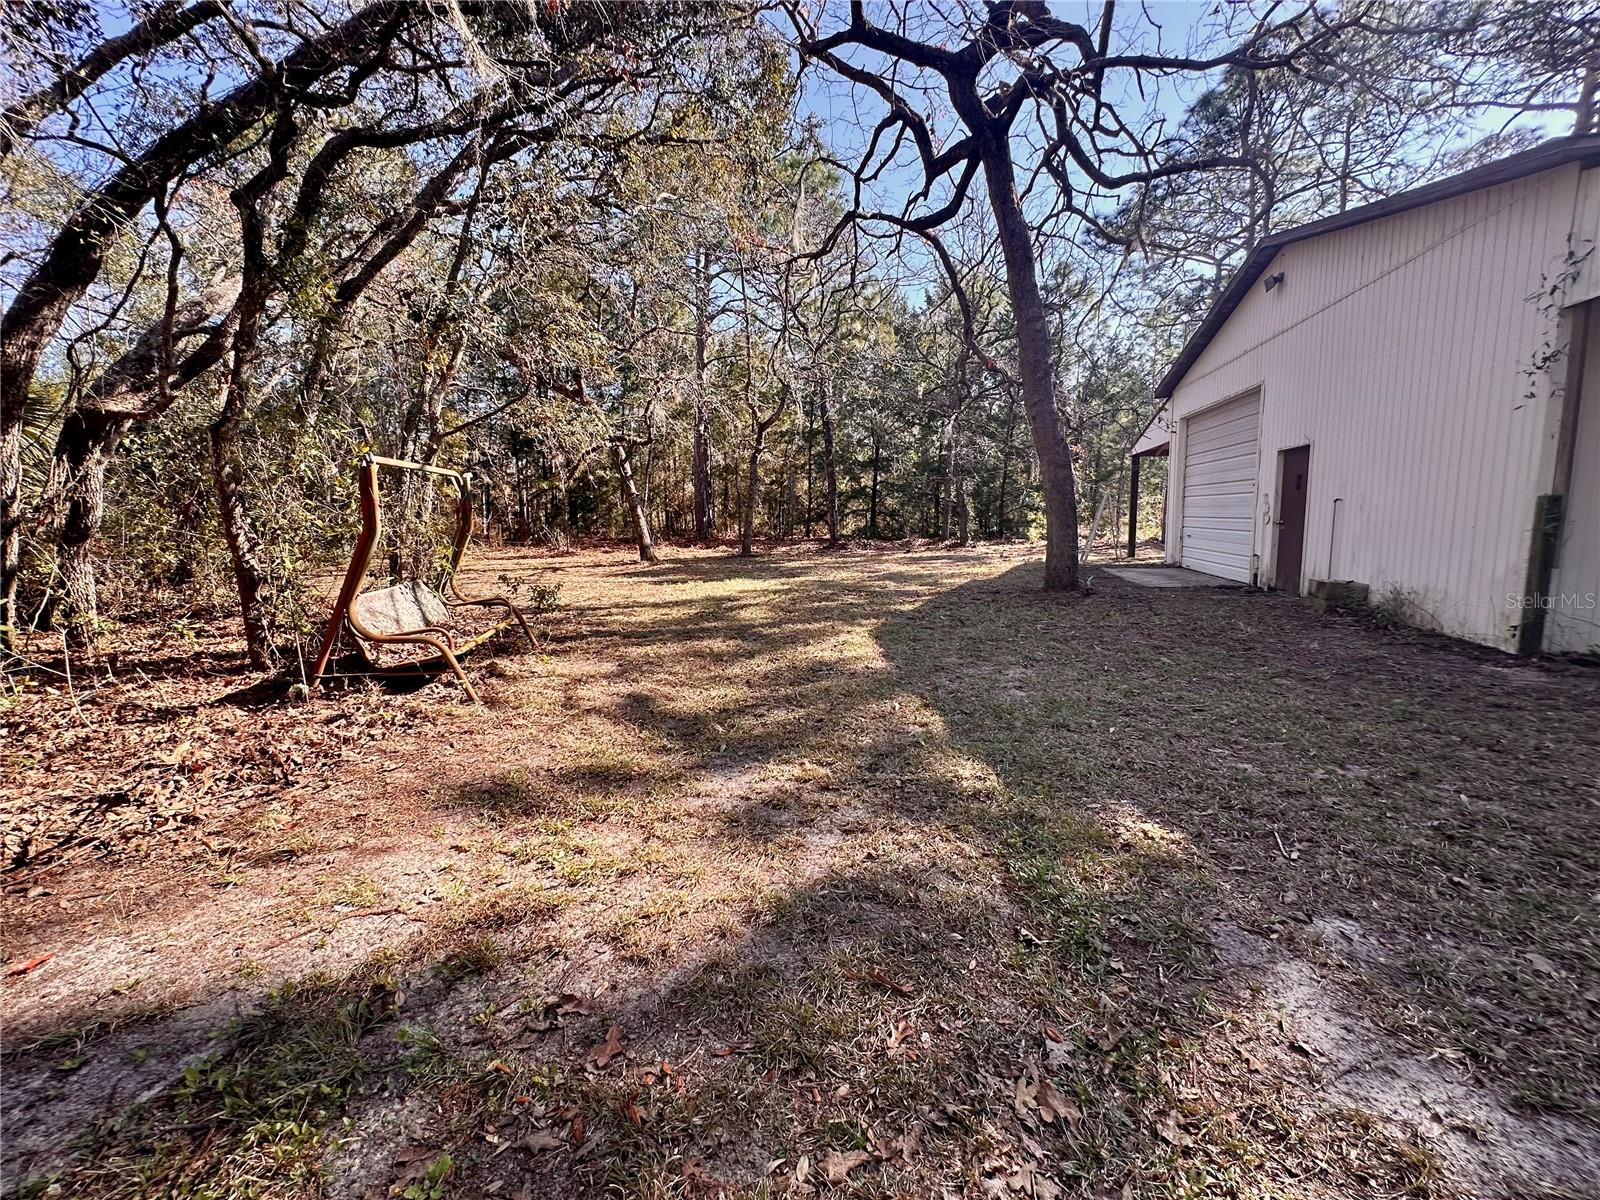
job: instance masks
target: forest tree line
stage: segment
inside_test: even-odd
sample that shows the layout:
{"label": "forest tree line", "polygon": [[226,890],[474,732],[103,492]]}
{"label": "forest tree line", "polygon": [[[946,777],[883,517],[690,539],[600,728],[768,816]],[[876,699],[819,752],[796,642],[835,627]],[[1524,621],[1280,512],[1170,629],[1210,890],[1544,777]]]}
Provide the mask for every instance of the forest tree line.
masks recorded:
{"label": "forest tree line", "polygon": [[[316,625],[354,534],[355,464],[365,452],[472,471],[480,520],[492,538],[560,548],[582,537],[629,537],[649,560],[657,538],[728,542],[751,554],[764,539],[1049,538],[1052,580],[1070,585],[1089,539],[1126,536],[1127,453],[1158,407],[1150,389],[1243,252],[1272,232],[1529,144],[1541,113],[1590,121],[1597,35],[1581,4],[1344,4],[1337,10],[1224,8],[1177,50],[1110,5],[1081,28],[1034,4],[987,4],[941,30],[913,10],[728,4],[633,5],[309,0],[131,2],[116,25],[90,5],[21,2],[5,16],[5,51],[20,82],[0,118],[5,207],[1,449],[6,643],[40,632],[81,649],[117,616],[234,610],[254,665],[272,668]],[[430,492],[403,486],[388,501],[412,562],[384,558],[388,570],[433,570]],[[1138,110],[1143,88],[1187,84],[1175,112]],[[1161,497],[1150,494],[1140,528],[1155,534]]]}

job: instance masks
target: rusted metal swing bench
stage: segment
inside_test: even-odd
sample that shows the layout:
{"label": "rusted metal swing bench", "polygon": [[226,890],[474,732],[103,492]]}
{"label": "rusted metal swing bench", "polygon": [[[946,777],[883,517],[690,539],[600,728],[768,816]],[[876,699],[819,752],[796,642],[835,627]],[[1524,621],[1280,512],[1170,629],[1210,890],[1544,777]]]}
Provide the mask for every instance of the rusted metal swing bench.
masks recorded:
{"label": "rusted metal swing bench", "polygon": [[[359,472],[361,531],[321,643],[311,680],[313,687],[328,675],[331,658],[342,637],[347,633],[369,674],[396,676],[451,671],[474,703],[481,699],[460,664],[466,654],[514,624],[520,626],[531,647],[537,645],[523,611],[505,597],[467,597],[457,589],[457,573],[473,532],[473,508],[469,473],[368,454],[363,457]],[[379,468],[420,472],[449,480],[456,488],[456,532],[441,594],[421,579],[404,579],[385,588],[362,590],[375,548],[384,532],[377,484]],[[458,611],[503,608],[507,615],[484,628],[469,630],[457,618]],[[434,653],[390,664],[378,662],[379,647],[414,646]]]}

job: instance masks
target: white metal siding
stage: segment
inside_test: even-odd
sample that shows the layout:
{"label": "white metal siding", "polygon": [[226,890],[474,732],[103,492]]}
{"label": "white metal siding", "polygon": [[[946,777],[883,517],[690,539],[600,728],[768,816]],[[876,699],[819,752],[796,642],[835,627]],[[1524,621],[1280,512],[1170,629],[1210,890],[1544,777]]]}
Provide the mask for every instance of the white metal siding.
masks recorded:
{"label": "white metal siding", "polygon": [[1570,305],[1600,297],[1600,168],[1583,172],[1580,180],[1570,253],[1577,261],[1575,265],[1576,277],[1566,299]]}
{"label": "white metal siding", "polygon": [[1544,649],[1553,652],[1600,652],[1600,312],[1591,314],[1583,389],[1580,399],[1573,475],[1550,591],[1550,605],[1546,617]]}
{"label": "white metal siding", "polygon": [[1184,454],[1181,563],[1187,568],[1243,582],[1251,581],[1260,407],[1260,394],[1251,394],[1188,418]]}
{"label": "white metal siding", "polygon": [[[1254,286],[1183,379],[1174,395],[1173,528],[1182,529],[1183,418],[1258,386],[1264,393],[1254,508],[1260,577],[1271,578],[1273,480],[1267,468],[1284,448],[1314,443],[1303,557],[1307,578],[1358,579],[1371,585],[1374,600],[1392,599],[1416,622],[1498,647],[1513,649],[1530,546],[1535,497],[1549,488],[1556,423],[1549,373],[1533,369],[1542,347],[1558,338],[1556,307],[1529,299],[1565,271],[1569,237],[1579,213],[1580,168],[1572,165],[1289,246],[1266,269],[1285,278],[1271,293]],[[1182,548],[1169,538],[1169,556],[1177,560]]]}

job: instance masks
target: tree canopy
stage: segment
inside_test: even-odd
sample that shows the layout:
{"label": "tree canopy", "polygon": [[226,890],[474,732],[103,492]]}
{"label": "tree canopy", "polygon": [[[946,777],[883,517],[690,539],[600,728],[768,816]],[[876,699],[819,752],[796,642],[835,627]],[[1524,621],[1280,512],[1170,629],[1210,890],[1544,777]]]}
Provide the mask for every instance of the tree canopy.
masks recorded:
{"label": "tree canopy", "polygon": [[[6,12],[3,44],[14,82],[0,119],[0,173],[5,191],[0,447],[6,640],[50,628],[82,647],[117,613],[150,604],[236,611],[254,664],[272,668],[317,624],[324,576],[349,552],[355,461],[365,452],[472,469],[490,536],[562,547],[576,537],[627,536],[650,561],[662,539],[732,540],[748,555],[765,539],[1045,537],[1049,585],[1075,587],[1080,554],[1100,534],[1121,532],[1127,451],[1156,411],[1150,387],[1244,252],[1274,230],[1364,203],[1557,132],[1592,128],[1596,32],[1578,4],[1217,5],[1170,29],[1145,10],[1109,2],[1081,25],[1040,2],[973,5],[607,4],[277,0],[130,1],[120,8],[20,3]],[[403,488],[387,569],[427,570],[435,500],[426,488]]]}

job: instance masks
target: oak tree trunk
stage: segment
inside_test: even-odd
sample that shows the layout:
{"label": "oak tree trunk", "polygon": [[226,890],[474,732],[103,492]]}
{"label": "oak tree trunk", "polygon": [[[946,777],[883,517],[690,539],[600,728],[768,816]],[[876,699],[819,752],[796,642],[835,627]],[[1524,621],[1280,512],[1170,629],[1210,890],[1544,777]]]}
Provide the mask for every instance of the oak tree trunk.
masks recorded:
{"label": "oak tree trunk", "polygon": [[551,472],[554,483],[551,497],[547,502],[546,522],[549,526],[551,543],[555,548],[564,551],[570,548],[572,540],[571,503],[568,481],[572,474],[566,454],[558,449],[551,458]]}
{"label": "oak tree trunk", "polygon": [[692,478],[694,535],[699,542],[710,542],[714,537],[712,508],[713,486],[711,467],[711,447],[709,415],[704,388],[697,388],[693,416]]}
{"label": "oak tree trunk", "polygon": [[831,398],[826,383],[819,391],[818,399],[819,417],[823,436],[826,495],[826,517],[828,532],[828,546],[832,548],[840,545],[840,516],[836,443]]}
{"label": "oak tree trunk", "polygon": [[1016,189],[1010,147],[1004,131],[984,111],[972,79],[950,86],[954,105],[974,131],[1006,269],[1007,286],[1016,328],[1022,397],[1040,467],[1046,518],[1045,588],[1061,590],[1076,589],[1078,582],[1078,539],[1076,493],[1069,446],[1056,405],[1048,321],[1039,287],[1032,235]]}
{"label": "oak tree trunk", "polygon": [[[16,593],[20,562],[21,492],[22,395],[15,397],[17,415],[13,421],[9,411],[0,422],[0,649],[8,650],[14,645]],[[8,394],[4,399],[9,410],[14,398]]]}
{"label": "oak tree trunk", "polygon": [[944,474],[941,491],[940,536],[945,541],[951,540],[954,531],[958,484],[957,474],[958,460],[959,418],[952,416],[948,422],[944,460]]}
{"label": "oak tree trunk", "polygon": [[244,489],[246,472],[240,451],[240,434],[243,421],[242,393],[224,379],[225,397],[222,412],[210,427],[210,450],[220,523],[227,543],[234,572],[249,662],[258,670],[272,670],[278,665],[277,651],[273,641],[265,550]]}
{"label": "oak tree trunk", "polygon": [[[192,351],[163,379],[172,350],[163,321],[149,327],[131,349],[95,379],[57,433],[47,478],[37,503],[38,529],[54,531],[57,578],[40,621],[46,626],[64,623],[69,644],[80,647],[92,640],[98,601],[91,547],[104,519],[106,476],[121,439],[137,424],[149,424],[164,413],[182,388],[218,363],[230,342],[230,325],[225,319],[207,332],[199,348]],[[238,279],[219,279],[174,311],[173,328],[193,331],[232,306],[240,288]]]}
{"label": "oak tree trunk", "polygon": [[44,625],[62,624],[70,646],[81,648],[92,642],[97,614],[97,586],[90,546],[104,519],[106,473],[120,441],[132,424],[132,419],[82,407],[67,417],[57,439],[53,471],[65,472],[60,496],[61,516],[55,551],[59,601],[52,600],[42,617]]}
{"label": "oak tree trunk", "polygon": [[1016,396],[1010,393],[1007,400],[1006,423],[1001,448],[1001,473],[998,487],[996,529],[998,536],[1003,537],[1008,536],[1007,505],[1011,466],[1011,454],[1016,414]]}
{"label": "oak tree trunk", "polygon": [[759,470],[760,460],[764,451],[765,427],[758,423],[747,465],[746,495],[741,530],[740,556],[751,557],[754,552],[753,541],[754,537],[756,508],[759,496],[760,479]]}
{"label": "oak tree trunk", "polygon": [[631,518],[638,547],[640,561],[653,564],[658,560],[647,516],[635,483],[626,447],[619,442],[613,442],[611,446],[613,461],[619,477],[624,505]]}
{"label": "oak tree trunk", "polygon": [[709,256],[702,254],[696,257],[695,374],[692,443],[692,478],[694,533],[696,540],[704,543],[713,540],[713,531],[710,417],[707,370],[709,357],[710,323],[710,272]]}
{"label": "oak tree trunk", "polygon": [[0,324],[0,603],[0,639],[10,645],[20,548],[21,500],[20,456],[23,413],[41,355],[72,307],[94,283],[120,234],[172,179],[199,158],[231,143],[268,113],[282,89],[303,89],[372,52],[406,25],[425,17],[426,8],[409,8],[404,0],[376,0],[318,37],[304,41],[274,69],[245,82],[217,101],[203,106],[124,164],[71,214],[18,289]]}
{"label": "oak tree trunk", "polygon": [[879,536],[878,516],[881,457],[881,449],[879,432],[875,424],[872,430],[872,442],[873,454],[871,462],[867,532],[869,538],[876,540]]}

